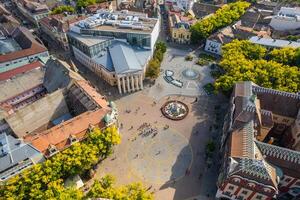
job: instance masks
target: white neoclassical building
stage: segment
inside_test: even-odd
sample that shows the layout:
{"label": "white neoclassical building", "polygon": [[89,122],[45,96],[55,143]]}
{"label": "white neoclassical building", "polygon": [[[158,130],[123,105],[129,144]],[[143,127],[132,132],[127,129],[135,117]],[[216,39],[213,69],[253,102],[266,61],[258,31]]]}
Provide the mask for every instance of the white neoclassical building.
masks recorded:
{"label": "white neoclassical building", "polygon": [[155,18],[149,18],[143,14],[132,13],[128,12],[112,12],[104,10],[88,18],[79,22],[70,28],[68,35],[68,40],[76,59],[112,86],[117,86],[120,93],[125,93],[132,92],[143,89],[143,81],[147,65],[153,54],[154,46],[159,34],[159,20]]}

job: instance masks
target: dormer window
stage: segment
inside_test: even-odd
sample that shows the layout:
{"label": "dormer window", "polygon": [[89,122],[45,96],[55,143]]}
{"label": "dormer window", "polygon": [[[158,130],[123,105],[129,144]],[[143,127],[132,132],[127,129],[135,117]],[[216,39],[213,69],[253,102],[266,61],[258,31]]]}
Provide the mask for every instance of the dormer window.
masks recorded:
{"label": "dormer window", "polygon": [[77,138],[73,135],[71,135],[70,134],[69,139],[70,144],[72,144],[78,142]]}
{"label": "dormer window", "polygon": [[48,149],[50,157],[51,156],[55,154],[59,152],[58,151],[55,145],[49,145]]}

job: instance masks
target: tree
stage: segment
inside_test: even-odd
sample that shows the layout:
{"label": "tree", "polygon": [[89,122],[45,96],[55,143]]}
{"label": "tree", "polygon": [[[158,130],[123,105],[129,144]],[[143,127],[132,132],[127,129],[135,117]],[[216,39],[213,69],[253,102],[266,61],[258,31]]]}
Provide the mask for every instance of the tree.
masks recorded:
{"label": "tree", "polygon": [[211,34],[220,28],[227,26],[238,20],[246,11],[246,10],[251,4],[247,2],[238,1],[238,2],[227,4],[218,9],[215,14],[211,15],[211,16],[204,19],[200,20],[193,25],[190,30],[192,35],[191,39],[195,42],[199,42],[198,41],[206,38]]}
{"label": "tree", "polygon": [[52,14],[60,14],[65,12],[70,13],[75,13],[75,9],[71,6],[67,5],[62,5],[64,6],[59,6],[53,9],[51,13]]}
{"label": "tree", "polygon": [[230,92],[234,84],[238,81],[251,81],[261,86],[290,92],[298,92],[300,89],[300,68],[289,65],[297,62],[297,57],[299,50],[289,48],[275,49],[268,53],[267,52],[266,48],[259,45],[253,44],[248,41],[242,40],[235,40],[223,46],[222,51],[222,59],[219,66],[226,72],[218,78],[215,83],[215,88],[221,90],[226,93]]}
{"label": "tree", "polygon": [[85,197],[90,198],[105,198],[117,200],[153,200],[153,195],[150,193],[146,191],[146,190],[141,183],[134,183],[127,185],[119,187],[114,187],[115,180],[113,176],[107,175],[100,180],[95,180],[91,188]]}
{"label": "tree", "polygon": [[76,5],[77,9],[84,8],[90,5],[96,4],[96,0],[77,0],[76,3]]}
{"label": "tree", "polygon": [[276,49],[272,50],[269,54],[269,59],[274,61],[280,63],[287,65],[295,65],[296,63],[296,50],[295,48],[287,47],[286,48]]}
{"label": "tree", "polygon": [[160,64],[159,60],[155,59],[153,59],[149,61],[148,66],[146,72],[146,76],[150,78],[157,78],[160,72]]}
{"label": "tree", "polygon": [[120,136],[115,126],[109,127],[102,131],[98,128],[96,128],[87,135],[87,139],[81,143],[77,143],[65,150],[55,155],[41,164],[37,164],[31,168],[24,171],[21,174],[11,178],[0,187],[0,196],[6,199],[82,199],[82,192],[73,188],[63,188],[63,179],[76,174],[80,174],[92,168],[92,166],[98,162],[100,158],[106,158],[112,151],[113,146],[120,143]]}

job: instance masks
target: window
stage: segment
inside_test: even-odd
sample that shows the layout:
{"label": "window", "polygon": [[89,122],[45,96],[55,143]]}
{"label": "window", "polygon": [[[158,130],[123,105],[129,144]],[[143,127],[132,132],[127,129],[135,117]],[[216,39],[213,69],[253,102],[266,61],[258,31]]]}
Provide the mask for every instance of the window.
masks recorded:
{"label": "window", "polygon": [[247,195],[248,192],[244,190],[242,192],[243,195]]}
{"label": "window", "polygon": [[229,186],[228,188],[229,190],[233,190],[235,188],[233,186]]}
{"label": "window", "polygon": [[261,200],[263,196],[261,195],[257,195],[256,198],[257,200]]}

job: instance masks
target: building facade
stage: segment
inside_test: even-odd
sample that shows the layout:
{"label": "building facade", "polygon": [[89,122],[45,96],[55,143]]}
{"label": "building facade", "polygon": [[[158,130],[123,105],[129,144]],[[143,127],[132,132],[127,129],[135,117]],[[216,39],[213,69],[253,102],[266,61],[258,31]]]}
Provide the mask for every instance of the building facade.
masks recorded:
{"label": "building facade", "polygon": [[50,11],[47,5],[34,1],[28,0],[13,0],[18,9],[27,19],[38,27],[39,27],[39,21],[43,18],[48,16]]}
{"label": "building facade", "polygon": [[[60,14],[56,15],[51,15],[47,17],[42,18],[40,21],[40,30],[48,36],[44,37],[42,33],[42,37],[48,41],[50,42],[55,42],[55,43],[61,47],[66,51],[70,49],[69,46],[67,35],[68,30],[71,25],[87,17],[84,16],[70,15],[65,16],[64,14]],[[48,38],[50,38],[50,41],[49,40]]]}
{"label": "building facade", "polygon": [[[181,44],[190,44],[191,38],[190,26],[193,24],[193,20],[188,20],[189,19],[187,17],[183,17],[174,13],[170,14],[169,14],[168,18],[170,31],[171,39],[173,42]],[[186,20],[182,20],[184,19],[188,19]]]}
{"label": "building facade", "polygon": [[143,89],[143,81],[148,61],[151,59],[154,50],[154,46],[159,34],[159,19],[149,18],[145,15],[141,14],[122,11],[123,12],[113,12],[104,10],[93,16],[77,23],[77,24],[71,27],[68,36],[69,41],[76,59],[112,86],[116,85],[120,93],[133,92],[137,90]]}
{"label": "building facade", "polygon": [[49,55],[47,48],[35,40],[34,36],[29,32],[29,30],[23,27],[17,27],[11,34],[5,35],[0,40],[3,45],[1,49],[0,62],[0,73],[6,72],[17,68],[41,59],[48,59]]}
{"label": "building facade", "polygon": [[298,125],[299,121],[300,99],[300,95],[296,94],[279,91],[258,86],[251,82],[240,82],[235,85],[230,104],[229,113],[226,115],[223,129],[224,133],[222,138],[221,149],[224,154],[218,182],[217,198],[228,199],[267,200],[278,198],[294,200],[299,199],[300,195],[300,175],[299,171],[300,163],[300,153],[298,148],[299,144],[300,130]]}
{"label": "building facade", "polygon": [[5,181],[14,176],[20,173],[24,170],[29,168],[35,164],[38,163],[42,162],[45,160],[43,156],[40,151],[39,151],[31,145],[13,137],[12,136],[5,133],[1,133],[0,136],[0,144],[1,142],[0,151],[0,164],[1,162],[0,169],[0,182],[1,182]]}

